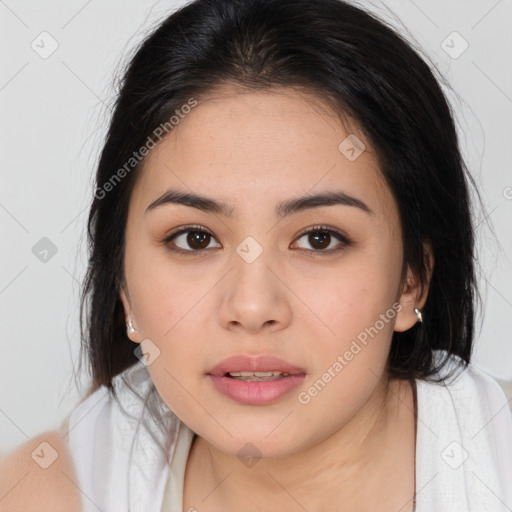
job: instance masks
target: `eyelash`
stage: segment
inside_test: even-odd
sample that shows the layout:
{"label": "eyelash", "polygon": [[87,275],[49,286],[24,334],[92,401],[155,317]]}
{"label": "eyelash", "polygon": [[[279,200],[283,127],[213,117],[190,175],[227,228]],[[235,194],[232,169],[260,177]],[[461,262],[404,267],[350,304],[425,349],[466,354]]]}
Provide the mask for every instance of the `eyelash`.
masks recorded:
{"label": "eyelash", "polygon": [[[328,255],[339,252],[352,244],[351,240],[347,236],[335,229],[322,225],[317,225],[304,231],[298,235],[297,240],[308,234],[321,232],[333,235],[340,243],[338,247],[334,249],[324,250],[314,250],[303,249],[307,252],[316,255]],[[177,254],[191,256],[198,256],[209,249],[187,250],[172,248],[169,246],[173,239],[183,234],[192,232],[199,233],[203,233],[214,237],[214,235],[200,226],[194,225],[186,226],[176,232],[172,233],[161,242],[171,251]]]}

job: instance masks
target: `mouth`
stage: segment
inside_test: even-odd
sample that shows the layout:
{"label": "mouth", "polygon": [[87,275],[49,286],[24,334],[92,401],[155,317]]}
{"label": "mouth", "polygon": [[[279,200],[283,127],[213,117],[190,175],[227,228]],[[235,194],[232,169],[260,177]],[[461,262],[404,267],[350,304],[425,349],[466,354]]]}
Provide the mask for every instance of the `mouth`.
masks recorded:
{"label": "mouth", "polygon": [[274,371],[258,372],[246,372],[235,371],[231,372],[228,372],[223,375],[226,377],[247,382],[262,382],[275,380],[285,378],[290,376],[291,374],[287,372]]}
{"label": "mouth", "polygon": [[210,370],[207,374],[215,376],[224,376],[230,378],[245,380],[250,379],[260,379],[271,380],[301,374],[305,374],[305,369],[294,365],[274,356],[268,355],[260,355],[256,357],[240,354],[228,358],[222,361]]}
{"label": "mouth", "polygon": [[207,374],[215,389],[224,396],[238,403],[248,405],[267,405],[287,395],[298,386],[302,384],[306,376],[305,370],[273,356],[267,355],[262,355],[256,358],[244,355],[237,355],[223,361],[210,370]]}

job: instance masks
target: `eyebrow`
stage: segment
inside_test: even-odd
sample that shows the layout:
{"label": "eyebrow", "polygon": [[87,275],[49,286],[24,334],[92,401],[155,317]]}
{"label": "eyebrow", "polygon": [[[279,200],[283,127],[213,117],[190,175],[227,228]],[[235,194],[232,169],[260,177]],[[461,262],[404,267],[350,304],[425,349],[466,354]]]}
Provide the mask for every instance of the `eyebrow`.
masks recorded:
{"label": "eyebrow", "polygon": [[[361,200],[342,191],[329,191],[284,201],[278,204],[275,209],[275,215],[279,219],[308,209],[336,205],[343,205],[357,208],[369,214],[375,213]],[[203,196],[192,193],[187,193],[172,189],[167,191],[148,206],[144,214],[166,204],[176,204],[185,206],[195,208],[204,212],[209,212],[222,215],[226,217],[233,217],[234,208],[228,204]]]}

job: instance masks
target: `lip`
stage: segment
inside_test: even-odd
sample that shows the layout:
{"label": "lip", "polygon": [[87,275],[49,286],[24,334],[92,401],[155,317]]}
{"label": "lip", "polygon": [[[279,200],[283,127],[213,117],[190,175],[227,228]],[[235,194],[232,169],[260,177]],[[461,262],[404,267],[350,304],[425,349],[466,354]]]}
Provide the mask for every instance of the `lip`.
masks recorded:
{"label": "lip", "polygon": [[211,380],[213,385],[218,392],[238,403],[248,405],[265,405],[276,401],[288,394],[303,382],[305,378],[305,374],[297,374],[269,381],[249,381],[237,380],[229,377],[213,375],[207,375]]}
{"label": "lip", "polygon": [[[207,375],[218,392],[238,403],[248,405],[265,405],[276,401],[289,393],[304,381],[306,374],[304,369],[290,364],[283,360],[273,356],[263,355],[256,357],[251,357],[243,355],[237,355],[224,360],[213,368]],[[276,371],[289,373],[290,376],[268,381],[246,381],[234,379],[224,375],[232,371]]]}
{"label": "lip", "polygon": [[240,354],[228,358],[222,361],[208,372],[209,375],[218,376],[224,376],[226,373],[234,371],[252,371],[256,372],[261,371],[278,371],[284,373],[288,373],[292,375],[305,373],[305,369],[293,365],[277,357],[269,355],[263,355],[252,357],[246,355]]}

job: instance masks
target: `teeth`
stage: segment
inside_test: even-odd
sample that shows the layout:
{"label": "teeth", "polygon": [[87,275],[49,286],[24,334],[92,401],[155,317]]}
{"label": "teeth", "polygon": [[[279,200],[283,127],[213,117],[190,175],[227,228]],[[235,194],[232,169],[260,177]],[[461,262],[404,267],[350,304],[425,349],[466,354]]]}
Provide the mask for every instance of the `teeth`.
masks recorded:
{"label": "teeth", "polygon": [[250,381],[263,379],[264,380],[273,380],[277,378],[286,377],[290,375],[289,373],[276,371],[258,372],[239,372],[233,371],[235,372],[229,372],[228,375],[239,380],[248,380]]}
{"label": "teeth", "polygon": [[241,377],[239,376],[246,377],[254,376],[261,377],[268,377],[281,375],[285,375],[285,376],[289,375],[288,373],[284,373],[276,371],[258,372],[238,372],[234,371],[236,372],[229,372],[229,375],[236,377],[234,376]]}

